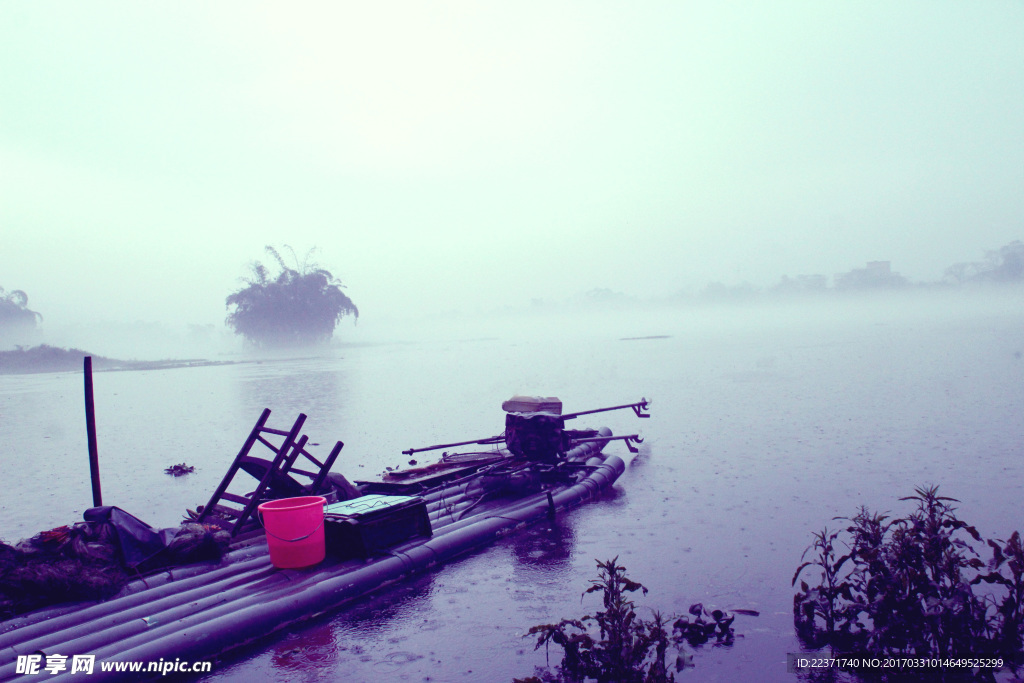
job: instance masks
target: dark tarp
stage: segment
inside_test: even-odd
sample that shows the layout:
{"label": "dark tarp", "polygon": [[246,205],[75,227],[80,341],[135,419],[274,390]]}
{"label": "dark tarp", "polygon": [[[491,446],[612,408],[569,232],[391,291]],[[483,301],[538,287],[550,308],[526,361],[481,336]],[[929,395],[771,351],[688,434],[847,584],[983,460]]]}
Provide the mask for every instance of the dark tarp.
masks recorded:
{"label": "dark tarp", "polygon": [[117,539],[124,565],[129,568],[134,568],[166,547],[167,541],[162,534],[137,518],[115,506],[101,506],[88,509],[83,514],[84,520],[94,526],[108,525],[112,528]]}

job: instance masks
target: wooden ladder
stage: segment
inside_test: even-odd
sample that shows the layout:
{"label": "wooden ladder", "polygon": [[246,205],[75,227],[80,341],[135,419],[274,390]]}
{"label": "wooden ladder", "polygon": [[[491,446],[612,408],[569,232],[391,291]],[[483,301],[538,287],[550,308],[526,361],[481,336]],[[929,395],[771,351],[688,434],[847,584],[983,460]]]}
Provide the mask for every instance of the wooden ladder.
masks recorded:
{"label": "wooden ladder", "polygon": [[[196,519],[200,523],[213,516],[229,520],[232,537],[255,524],[252,516],[259,503],[272,499],[315,494],[321,490],[330,470],[344,445],[340,440],[336,443],[326,460],[321,462],[305,449],[308,437],[300,433],[307,416],[301,412],[288,432],[265,426],[272,411],[265,408],[221,482]],[[244,496],[226,491],[240,469],[260,480],[256,489]],[[250,452],[258,441],[274,452],[271,460],[251,456]],[[301,454],[316,466],[316,472],[293,467]],[[278,446],[264,435],[273,435],[284,438]],[[291,475],[300,475],[312,481],[305,486]],[[241,505],[241,509],[223,504],[226,502]]]}

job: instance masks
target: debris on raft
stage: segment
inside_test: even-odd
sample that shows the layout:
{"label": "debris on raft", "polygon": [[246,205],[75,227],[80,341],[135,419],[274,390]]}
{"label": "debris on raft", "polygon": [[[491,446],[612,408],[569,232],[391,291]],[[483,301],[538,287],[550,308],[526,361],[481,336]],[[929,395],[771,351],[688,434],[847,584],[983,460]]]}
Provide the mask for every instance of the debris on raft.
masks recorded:
{"label": "debris on raft", "polygon": [[180,463],[166,468],[164,473],[177,477],[183,476],[195,472],[195,467],[184,463]]}
{"label": "debris on raft", "polygon": [[13,546],[0,543],[0,620],[43,607],[74,601],[105,599],[114,595],[129,581],[141,574],[163,567],[209,560],[219,561],[230,540],[229,533],[212,526],[187,522],[176,528],[157,530],[118,508],[107,506],[88,509],[84,514],[85,521],[42,532]]}

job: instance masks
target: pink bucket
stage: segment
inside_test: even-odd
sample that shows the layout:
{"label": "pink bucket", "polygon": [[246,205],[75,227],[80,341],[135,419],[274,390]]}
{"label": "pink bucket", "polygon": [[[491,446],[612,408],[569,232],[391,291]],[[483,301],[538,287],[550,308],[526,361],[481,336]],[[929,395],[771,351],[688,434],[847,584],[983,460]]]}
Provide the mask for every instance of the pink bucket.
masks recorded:
{"label": "pink bucket", "polygon": [[320,563],[325,557],[324,514],[325,498],[320,496],[304,496],[271,501],[260,504],[258,508],[265,531],[272,563],[275,567],[284,569],[308,567]]}

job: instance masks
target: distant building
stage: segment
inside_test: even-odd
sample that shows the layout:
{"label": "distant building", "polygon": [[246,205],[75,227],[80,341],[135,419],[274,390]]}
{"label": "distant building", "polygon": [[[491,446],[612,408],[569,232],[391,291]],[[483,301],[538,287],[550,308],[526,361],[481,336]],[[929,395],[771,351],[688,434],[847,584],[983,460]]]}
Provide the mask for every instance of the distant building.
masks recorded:
{"label": "distant building", "polygon": [[906,278],[892,271],[890,261],[869,261],[864,268],[854,269],[845,273],[836,274],[834,278],[835,289],[840,290],[860,289],[893,288],[901,287],[907,284]]}

